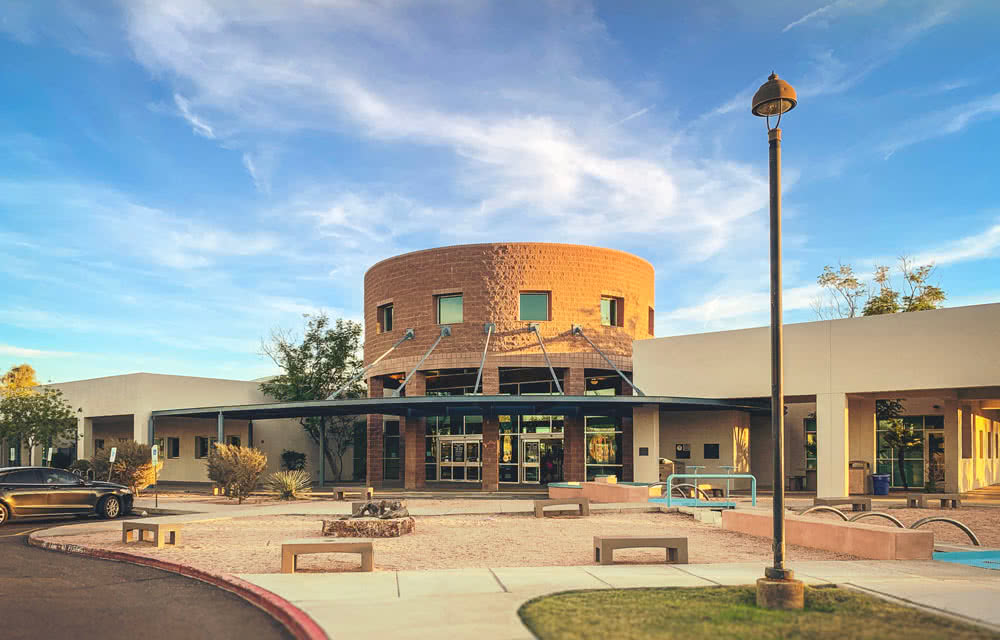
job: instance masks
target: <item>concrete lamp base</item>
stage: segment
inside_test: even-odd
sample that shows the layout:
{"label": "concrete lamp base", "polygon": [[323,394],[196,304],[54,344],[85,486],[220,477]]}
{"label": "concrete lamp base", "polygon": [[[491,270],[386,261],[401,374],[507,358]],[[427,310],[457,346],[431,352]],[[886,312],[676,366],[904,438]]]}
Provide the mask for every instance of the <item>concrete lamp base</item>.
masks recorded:
{"label": "concrete lamp base", "polygon": [[756,583],[757,588],[756,597],[757,607],[775,610],[800,610],[804,608],[804,582],[795,579],[777,580],[766,578],[759,578]]}

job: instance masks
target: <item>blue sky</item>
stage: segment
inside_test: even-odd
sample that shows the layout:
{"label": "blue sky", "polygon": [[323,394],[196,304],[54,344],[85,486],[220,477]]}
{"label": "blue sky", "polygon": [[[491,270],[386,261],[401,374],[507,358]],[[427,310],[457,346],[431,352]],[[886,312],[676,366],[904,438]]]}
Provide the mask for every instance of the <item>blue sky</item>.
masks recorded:
{"label": "blue sky", "polygon": [[1000,196],[996,174],[1000,131],[1000,6],[993,2],[857,0],[776,2],[379,2],[357,1],[42,3],[14,0],[0,8],[0,367],[30,361],[46,382],[141,371],[249,379],[274,372],[258,345],[273,327],[301,327],[301,314],[320,310],[360,320],[363,270],[379,259],[405,251],[455,243],[524,240],[573,242],[621,248],[650,260],[657,269],[657,334],[664,335],[767,324],[767,143],[764,123],[748,113],[751,95],[773,69],[797,88],[800,102],[784,121],[786,321],[814,320],[815,278],[825,263],[852,262],[861,272],[904,253],[937,264],[936,280],[949,293],[948,306],[1000,301]]}

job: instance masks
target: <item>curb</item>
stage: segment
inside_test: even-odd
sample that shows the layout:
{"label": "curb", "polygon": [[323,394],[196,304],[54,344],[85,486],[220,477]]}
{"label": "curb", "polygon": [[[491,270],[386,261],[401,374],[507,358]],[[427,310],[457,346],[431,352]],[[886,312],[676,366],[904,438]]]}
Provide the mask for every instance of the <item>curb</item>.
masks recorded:
{"label": "curb", "polygon": [[232,575],[211,573],[192,566],[115,551],[96,549],[76,544],[65,544],[44,539],[39,534],[44,532],[31,533],[28,537],[28,545],[52,551],[81,555],[100,559],[120,561],[174,573],[203,582],[236,595],[262,610],[280,623],[298,640],[329,640],[329,636],[312,618],[288,601],[281,597],[256,585]]}

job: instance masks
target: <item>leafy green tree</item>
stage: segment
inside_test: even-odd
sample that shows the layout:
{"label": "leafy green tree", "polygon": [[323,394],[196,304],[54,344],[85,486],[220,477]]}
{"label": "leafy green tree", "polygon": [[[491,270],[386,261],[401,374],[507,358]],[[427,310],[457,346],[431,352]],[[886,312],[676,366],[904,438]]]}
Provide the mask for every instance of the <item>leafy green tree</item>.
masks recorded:
{"label": "leafy green tree", "polygon": [[30,464],[34,464],[34,448],[41,445],[48,447],[57,442],[71,441],[75,443],[78,436],[77,420],[76,411],[64,400],[62,392],[54,388],[47,388],[39,392],[32,390],[22,393],[4,393],[0,398],[0,438],[18,440],[29,447],[30,455]]}
{"label": "leafy green tree", "polygon": [[[363,364],[360,354],[361,324],[339,318],[332,324],[325,312],[315,315],[305,315],[306,326],[301,340],[287,331],[273,330],[269,342],[262,340],[262,351],[281,369],[282,373],[260,384],[260,391],[281,402],[324,400],[361,372]],[[334,473],[334,479],[340,480],[343,470],[343,458],[353,442],[355,423],[359,420],[359,416],[320,416],[299,419],[300,423],[313,442],[319,446],[321,433],[325,433],[324,458]],[[354,382],[341,394],[340,398],[359,398],[365,395],[365,383],[360,380]]]}
{"label": "leafy green tree", "polygon": [[922,446],[923,442],[921,437],[917,436],[911,426],[905,424],[901,418],[904,410],[902,402],[898,399],[892,400],[876,400],[876,417],[880,424],[885,424],[886,428],[882,436],[882,443],[895,451],[897,467],[904,489],[909,489],[908,480],[904,468],[906,454],[911,450]]}
{"label": "leafy green tree", "polygon": [[896,268],[903,283],[902,292],[893,285],[891,268],[884,265],[875,265],[871,283],[865,283],[856,276],[851,265],[839,264],[837,270],[827,264],[817,279],[817,283],[824,289],[824,294],[817,298],[812,306],[820,319],[856,317],[860,308],[861,315],[867,316],[936,309],[941,307],[946,298],[945,290],[929,282],[935,271],[934,264],[917,265],[908,256],[901,256]]}

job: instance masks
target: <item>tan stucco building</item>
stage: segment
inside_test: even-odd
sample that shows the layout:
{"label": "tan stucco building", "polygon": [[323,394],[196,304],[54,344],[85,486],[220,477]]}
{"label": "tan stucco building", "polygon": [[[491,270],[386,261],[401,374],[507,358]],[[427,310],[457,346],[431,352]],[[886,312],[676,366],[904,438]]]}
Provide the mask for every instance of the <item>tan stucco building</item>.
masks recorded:
{"label": "tan stucco building", "polygon": [[[866,461],[872,472],[891,473],[894,486],[901,484],[900,472],[906,473],[910,486],[920,487],[936,472],[948,491],[965,491],[1000,482],[1000,303],[908,313],[795,324],[785,326],[786,475],[805,477],[820,496],[844,496],[851,491],[849,461]],[[636,384],[648,394],[767,401],[770,395],[769,329],[757,328],[636,341],[632,350]],[[690,464],[726,464],[703,459],[705,443],[721,445],[723,459],[740,461],[739,446],[729,455],[726,443],[741,442],[746,428],[750,452],[743,452],[751,472],[767,487],[772,475],[769,417],[707,414],[696,417],[635,410],[634,447],[651,447],[666,458],[674,458],[679,445],[690,445]],[[879,444],[880,426],[876,418],[876,400],[901,399],[904,418],[922,439],[924,449],[914,448],[900,470],[893,453]],[[637,481],[654,480],[655,468],[650,463],[646,469],[635,468]],[[815,456],[806,446],[815,442]]]}
{"label": "tan stucco building", "polygon": [[[76,458],[90,458],[97,449],[113,447],[117,440],[128,439],[150,444],[150,418],[153,412],[183,406],[192,407],[222,404],[257,404],[271,401],[259,389],[259,382],[143,373],[135,373],[47,385],[61,390],[67,403],[79,410]],[[159,479],[168,482],[209,482],[206,471],[207,452],[218,437],[217,420],[179,417],[161,417],[156,420],[153,441],[158,444],[164,465]],[[258,447],[268,456],[268,471],[277,471],[281,464],[281,454],[285,449],[306,453],[307,470],[315,480],[320,476],[317,461],[318,449],[295,419],[263,420],[236,420],[227,418],[222,422],[226,442]],[[351,480],[353,475],[353,457],[350,451],[344,456],[343,479]],[[326,479],[333,479],[333,470],[328,467],[325,472]],[[36,451],[35,462],[42,454]]]}

